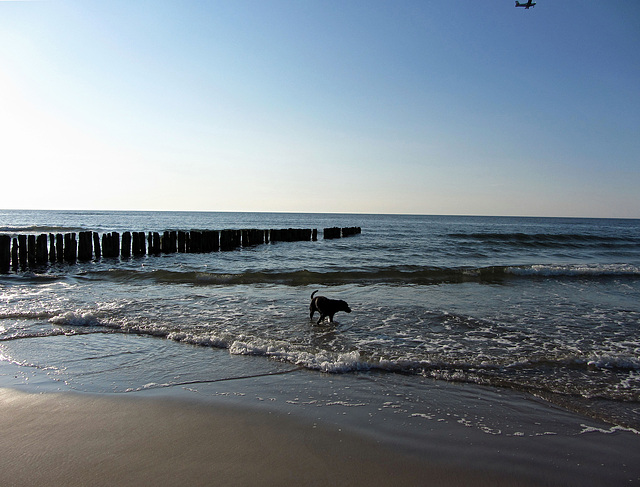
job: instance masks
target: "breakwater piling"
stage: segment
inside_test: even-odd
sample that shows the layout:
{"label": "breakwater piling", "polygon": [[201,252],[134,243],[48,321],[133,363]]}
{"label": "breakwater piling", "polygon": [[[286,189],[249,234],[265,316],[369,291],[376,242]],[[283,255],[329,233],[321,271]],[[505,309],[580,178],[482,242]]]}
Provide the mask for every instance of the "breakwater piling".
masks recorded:
{"label": "breakwater piling", "polygon": [[0,235],[0,272],[5,273],[9,272],[12,255],[11,252],[11,237],[8,235]]}
{"label": "breakwater piling", "polygon": [[[26,235],[21,234],[14,236],[0,234],[0,273],[39,268],[51,263],[68,263],[85,262],[119,258],[125,260],[147,255],[152,256],[175,253],[206,253],[234,250],[281,242],[318,241],[318,229],[302,229],[288,228],[282,229],[206,230],[147,232],[112,232],[100,233],[89,231],[83,231],[78,233]],[[324,239],[341,238],[361,233],[360,227],[324,228]]]}
{"label": "breakwater piling", "polygon": [[346,227],[342,228],[338,227],[332,227],[330,228],[324,228],[323,233],[324,239],[333,239],[347,237],[359,234],[361,233],[361,227]]}

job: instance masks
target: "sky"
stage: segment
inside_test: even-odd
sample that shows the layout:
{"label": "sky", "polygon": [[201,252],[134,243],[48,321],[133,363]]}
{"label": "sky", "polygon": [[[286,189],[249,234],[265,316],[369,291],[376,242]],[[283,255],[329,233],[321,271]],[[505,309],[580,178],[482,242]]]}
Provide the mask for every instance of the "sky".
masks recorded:
{"label": "sky", "polygon": [[515,8],[513,0],[266,0],[186,1],[142,0],[76,1],[72,0],[0,1],[0,209],[251,211],[603,217],[640,218],[640,2],[633,0],[538,0],[534,9]]}

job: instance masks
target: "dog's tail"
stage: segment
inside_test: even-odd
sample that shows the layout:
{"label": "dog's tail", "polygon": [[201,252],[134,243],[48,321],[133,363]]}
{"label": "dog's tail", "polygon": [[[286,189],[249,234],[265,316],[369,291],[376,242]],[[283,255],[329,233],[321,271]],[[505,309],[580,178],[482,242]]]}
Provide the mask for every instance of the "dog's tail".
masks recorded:
{"label": "dog's tail", "polygon": [[318,291],[317,289],[316,291],[315,291],[311,294],[311,298],[313,301],[314,296]]}

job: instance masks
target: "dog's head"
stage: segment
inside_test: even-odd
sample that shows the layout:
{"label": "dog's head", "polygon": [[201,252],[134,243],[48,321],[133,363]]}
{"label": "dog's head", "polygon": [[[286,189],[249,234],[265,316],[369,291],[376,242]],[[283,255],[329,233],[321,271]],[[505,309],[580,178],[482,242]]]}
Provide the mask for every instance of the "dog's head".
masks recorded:
{"label": "dog's head", "polygon": [[351,313],[351,310],[349,306],[346,301],[340,300],[339,301],[339,305],[340,311],[344,311],[348,313]]}

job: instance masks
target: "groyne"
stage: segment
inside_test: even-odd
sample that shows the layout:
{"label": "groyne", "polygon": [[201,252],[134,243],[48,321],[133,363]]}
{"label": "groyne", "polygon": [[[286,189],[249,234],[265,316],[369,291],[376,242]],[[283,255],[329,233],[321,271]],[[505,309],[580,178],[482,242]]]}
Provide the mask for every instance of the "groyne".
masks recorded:
{"label": "groyne", "polygon": [[[302,229],[288,228],[284,229],[200,230],[181,231],[171,230],[160,232],[109,232],[100,234],[92,231],[83,231],[76,233],[38,234],[0,235],[0,273],[36,268],[52,263],[64,263],[71,264],[107,258],[117,258],[128,259],[132,257],[149,256],[174,253],[205,253],[234,250],[258,245],[282,242],[318,241],[318,229]],[[323,239],[329,239],[347,237],[361,233],[361,227],[334,227],[323,229]]]}
{"label": "groyne", "polygon": [[342,227],[344,228],[336,227],[332,227],[330,228],[325,228],[323,231],[323,235],[324,239],[331,239],[347,237],[359,234],[361,233],[361,227]]}

